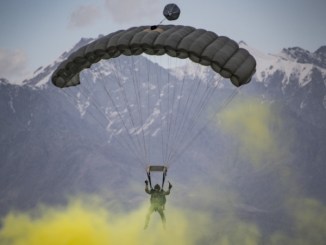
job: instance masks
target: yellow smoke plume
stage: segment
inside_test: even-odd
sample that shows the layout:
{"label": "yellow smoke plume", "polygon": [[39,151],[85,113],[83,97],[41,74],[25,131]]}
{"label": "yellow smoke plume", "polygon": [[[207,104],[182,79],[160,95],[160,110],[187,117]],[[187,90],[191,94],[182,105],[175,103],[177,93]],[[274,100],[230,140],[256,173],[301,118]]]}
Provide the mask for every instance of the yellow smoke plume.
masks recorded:
{"label": "yellow smoke plume", "polygon": [[234,214],[226,214],[218,219],[214,218],[208,210],[196,210],[176,208],[168,205],[166,212],[167,220],[167,228],[164,230],[158,213],[153,213],[151,219],[149,226],[146,230],[143,229],[148,203],[144,204],[130,212],[115,212],[109,208],[102,202],[95,198],[85,200],[77,197],[75,200],[71,200],[66,206],[56,207],[42,206],[32,212],[11,212],[4,218],[0,232],[0,243],[6,245],[41,245],[39,244],[56,245],[117,245],[121,244],[126,245],[160,245],[173,244],[184,245],[207,244],[222,244],[227,245],[234,244],[257,245],[259,241],[259,232],[256,226],[239,220]]}
{"label": "yellow smoke plume", "polygon": [[312,244],[321,245],[325,244],[326,238],[326,206],[317,200],[315,199],[304,197],[290,197],[287,201],[290,216],[293,223],[288,226],[288,233],[284,231],[279,231],[271,236],[269,244],[273,245],[284,244],[289,244],[310,245]]}
{"label": "yellow smoke plume", "polygon": [[[238,144],[235,150],[243,156],[248,158],[255,168],[266,167],[266,162],[278,161],[284,153],[282,150],[280,137],[279,132],[282,126],[282,122],[278,114],[277,110],[270,105],[262,103],[255,99],[238,99],[223,111],[216,116],[220,127],[223,131],[233,136],[233,137]],[[288,137],[286,142],[289,142]]]}
{"label": "yellow smoke plume", "polygon": [[184,235],[187,225],[183,216],[172,210],[170,211],[173,215],[177,222],[171,222],[169,229],[169,237],[163,229],[159,219],[152,218],[152,226],[147,230],[143,230],[145,215],[147,210],[144,206],[130,213],[119,213],[111,212],[106,208],[104,204],[93,198],[91,201],[77,198],[76,200],[72,200],[66,207],[41,207],[32,213],[11,213],[5,217],[0,235],[1,244],[23,245],[38,245],[42,244],[53,245],[61,244],[78,245],[91,245],[130,244],[134,245],[143,244],[173,244],[173,240],[180,244],[191,244]]}
{"label": "yellow smoke plume", "polygon": [[291,244],[308,245],[313,244],[324,245],[326,240],[326,205],[316,199],[306,197],[300,190],[300,184],[297,180],[297,171],[291,167],[295,164],[286,164],[291,162],[291,154],[289,149],[295,145],[295,134],[290,127],[285,128],[284,123],[278,109],[270,104],[262,103],[255,99],[242,99],[237,100],[224,111],[218,114],[218,120],[220,128],[226,133],[232,136],[232,139],[237,142],[236,147],[239,153],[250,161],[255,170],[262,173],[265,171],[275,170],[272,172],[278,177],[279,183],[278,188],[286,194],[280,208],[284,208],[287,225],[283,225],[281,219],[279,229],[268,235],[268,239],[265,239],[264,244],[270,245]]}
{"label": "yellow smoke plume", "polygon": [[[38,245],[43,244],[52,245],[56,244],[65,245],[82,245],[86,244],[99,245],[139,245],[143,244],[150,245],[172,244],[189,245],[201,244],[218,245],[231,245],[235,244],[254,245],[264,244],[268,245],[289,244],[299,244],[304,245],[313,244],[322,245],[326,234],[326,207],[316,200],[306,198],[290,197],[286,200],[288,208],[289,223],[287,227],[290,231],[277,230],[270,234],[262,240],[262,234],[258,225],[252,222],[244,220],[237,216],[236,208],[231,205],[240,201],[235,197],[235,193],[227,192],[220,196],[214,196],[214,191],[208,189],[206,193],[202,192],[195,197],[189,196],[188,202],[195,198],[199,204],[199,198],[204,198],[207,203],[202,207],[198,205],[191,207],[185,203],[182,207],[175,207],[169,202],[166,207],[167,225],[166,231],[163,228],[158,213],[153,213],[149,226],[145,231],[143,227],[149,203],[142,204],[130,211],[123,211],[122,207],[117,211],[110,208],[103,200],[93,197],[71,199],[66,206],[42,206],[29,212],[11,212],[3,219],[0,234],[0,244],[7,245]],[[215,206],[221,211],[213,211]],[[224,198],[230,201],[218,201]],[[200,190],[195,189],[196,193]]]}

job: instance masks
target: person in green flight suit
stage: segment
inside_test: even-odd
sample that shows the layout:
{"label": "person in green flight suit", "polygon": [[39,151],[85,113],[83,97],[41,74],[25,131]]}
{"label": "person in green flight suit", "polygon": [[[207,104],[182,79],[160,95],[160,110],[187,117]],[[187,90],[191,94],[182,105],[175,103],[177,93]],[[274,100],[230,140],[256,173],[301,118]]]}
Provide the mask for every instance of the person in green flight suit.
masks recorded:
{"label": "person in green flight suit", "polygon": [[148,181],[146,179],[145,184],[145,192],[151,195],[150,202],[151,203],[150,207],[146,216],[145,225],[144,229],[146,229],[148,226],[151,214],[155,211],[157,211],[160,215],[164,229],[165,227],[166,219],[164,213],[165,206],[166,200],[166,195],[169,195],[171,190],[172,186],[170,182],[169,183],[168,191],[164,191],[160,186],[161,185],[157,184],[154,186],[154,190],[152,187],[149,191]]}

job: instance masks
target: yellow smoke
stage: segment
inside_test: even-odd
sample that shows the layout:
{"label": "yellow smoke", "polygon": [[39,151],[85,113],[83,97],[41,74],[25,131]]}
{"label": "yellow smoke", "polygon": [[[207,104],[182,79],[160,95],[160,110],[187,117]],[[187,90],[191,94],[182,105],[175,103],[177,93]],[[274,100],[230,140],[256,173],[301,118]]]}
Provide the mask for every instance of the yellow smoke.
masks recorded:
{"label": "yellow smoke", "polygon": [[[255,99],[240,99],[218,115],[218,120],[220,128],[225,132],[231,135],[237,143],[237,149],[241,155],[247,157],[252,163],[256,170],[268,171],[273,169],[279,181],[279,189],[286,193],[280,208],[284,208],[286,224],[283,224],[281,219],[279,229],[270,234],[267,240],[265,239],[264,244],[271,245],[288,244],[305,245],[316,244],[321,245],[325,244],[326,238],[326,205],[315,199],[306,197],[300,190],[300,185],[297,180],[297,175],[296,170],[292,168],[293,164],[286,164],[291,162],[290,148],[294,146],[295,135],[289,127],[285,128],[280,114],[276,107],[269,104],[262,103]],[[259,237],[259,233],[255,233],[255,226],[253,226],[252,233]]]}
{"label": "yellow smoke", "polygon": [[196,210],[176,208],[168,205],[166,212],[167,220],[167,228],[164,230],[158,213],[153,213],[147,230],[143,229],[146,214],[148,207],[147,203],[129,212],[115,212],[109,208],[102,202],[94,198],[86,200],[77,197],[75,200],[71,200],[67,206],[55,207],[43,206],[32,212],[27,213],[19,212],[13,212],[7,215],[2,223],[2,228],[0,231],[0,243],[7,245],[38,245],[43,244],[52,245],[56,244],[65,245],[90,245],[115,245],[119,244],[130,245],[158,245],[175,244],[182,245],[205,244],[239,244],[254,245],[259,244],[259,232],[257,227],[253,224],[246,223],[240,220],[233,214],[226,214],[217,219],[207,210]]}
{"label": "yellow smoke", "polygon": [[256,168],[264,167],[267,162],[277,161],[281,156],[283,152],[280,146],[280,142],[275,133],[282,127],[280,117],[271,105],[262,103],[254,99],[239,99],[225,110],[218,114],[217,118],[220,126],[223,131],[232,135],[239,143],[237,149],[241,155],[247,157]]}
{"label": "yellow smoke", "polygon": [[[231,245],[235,244],[254,245],[262,244],[262,234],[259,226],[252,222],[247,221],[237,216],[236,208],[232,205],[239,203],[239,199],[233,191],[217,192],[213,189],[198,187],[191,191],[184,201],[183,205],[177,207],[168,202],[166,207],[167,229],[163,229],[158,213],[153,213],[147,230],[143,230],[145,218],[148,208],[149,202],[136,207],[132,210],[123,212],[123,208],[113,210],[105,201],[93,197],[71,199],[66,206],[42,206],[29,212],[11,212],[4,218],[0,232],[0,244],[9,245],[36,245],[43,244],[82,245],[86,244],[99,245],[114,245],[118,244],[131,245],[138,245],[142,244],[151,245],[171,244],[190,245],[200,244],[219,245]],[[290,220],[286,227],[290,229],[289,233],[280,229],[264,239],[264,244],[270,245],[287,244],[299,244],[304,245],[313,244],[322,245],[326,238],[326,207],[319,202],[313,199],[290,196],[285,200],[288,210],[287,214]],[[196,192],[197,196],[191,196],[191,192]],[[192,208],[193,201],[196,205]]]}
{"label": "yellow smoke", "polygon": [[283,231],[279,231],[272,235],[269,244],[273,245],[284,244],[290,244],[309,245],[313,244],[318,245],[324,245],[326,240],[326,206],[317,200],[315,199],[303,197],[290,197],[287,203],[289,211],[289,214],[294,223],[288,226],[290,235]]}
{"label": "yellow smoke", "polygon": [[144,220],[147,209],[144,206],[130,213],[122,213],[118,214],[110,211],[104,205],[97,201],[87,201],[80,199],[72,200],[66,207],[57,208],[49,207],[42,207],[37,210],[36,214],[18,213],[11,213],[3,220],[3,227],[0,233],[0,238],[1,244],[23,245],[36,245],[45,244],[50,245],[59,244],[76,245],[125,244],[132,244],[136,245],[141,244],[173,244],[173,240],[179,244],[191,244],[184,235],[187,228],[184,217],[172,209],[169,215],[173,214],[175,222],[170,222],[169,233],[168,237],[159,220],[152,217],[152,224],[148,230],[143,231]]}

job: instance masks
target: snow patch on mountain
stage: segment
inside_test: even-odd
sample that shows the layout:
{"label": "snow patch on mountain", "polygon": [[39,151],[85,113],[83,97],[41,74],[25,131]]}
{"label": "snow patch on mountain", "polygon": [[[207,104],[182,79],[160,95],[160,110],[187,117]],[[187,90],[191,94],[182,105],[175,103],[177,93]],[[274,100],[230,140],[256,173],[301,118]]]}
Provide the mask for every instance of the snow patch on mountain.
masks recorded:
{"label": "snow patch on mountain", "polygon": [[144,123],[144,124],[139,126],[138,130],[135,130],[135,134],[140,135],[142,133],[147,131],[155,122],[160,115],[161,114],[159,109],[155,108],[154,109],[154,110],[152,114],[148,116],[148,117]]}
{"label": "snow patch on mountain", "polygon": [[13,98],[10,94],[10,99],[8,103],[9,103],[9,106],[13,113],[17,113],[16,112],[13,101]]}
{"label": "snow patch on mountain", "polygon": [[109,76],[111,74],[116,71],[114,64],[111,62],[107,62],[103,61],[105,62],[99,62],[90,67],[90,68],[92,71],[93,81],[95,81],[103,77]]}
{"label": "snow patch on mountain", "polygon": [[36,85],[35,83],[35,87],[37,87],[41,88],[45,86],[47,86],[47,85],[49,82],[51,77],[51,73],[49,74],[48,74],[44,76],[43,77]]}
{"label": "snow patch on mountain", "polygon": [[90,105],[91,104],[89,100],[90,99],[85,99],[83,95],[79,92],[77,94],[77,104],[76,106],[82,118],[86,113],[87,111],[87,109]]}
{"label": "snow patch on mountain", "polygon": [[0,84],[6,84],[4,85],[9,84],[11,83],[7,80],[8,79],[3,78],[0,78]]}
{"label": "snow patch on mountain", "polygon": [[[298,52],[298,48],[292,49],[283,49],[281,53],[277,54],[266,54],[259,51],[242,43],[239,45],[248,50],[255,58],[257,62],[256,73],[254,76],[258,82],[264,82],[277,71],[282,73],[283,75],[282,85],[287,85],[291,81],[295,79],[299,80],[299,86],[302,87],[306,86],[311,80],[311,76],[313,68],[315,68],[320,71],[324,79],[326,78],[326,67],[320,66],[313,60],[316,60],[316,57],[308,51],[301,49]],[[301,57],[305,57],[304,59]]]}
{"label": "snow patch on mountain", "polygon": [[185,65],[169,69],[169,72],[178,79],[181,80],[188,78],[194,80],[194,79],[198,79],[203,83],[207,82],[213,86],[220,88],[224,87],[224,84],[221,82],[223,79],[218,73],[214,72],[210,66],[204,66],[193,62],[189,60],[188,61]]}

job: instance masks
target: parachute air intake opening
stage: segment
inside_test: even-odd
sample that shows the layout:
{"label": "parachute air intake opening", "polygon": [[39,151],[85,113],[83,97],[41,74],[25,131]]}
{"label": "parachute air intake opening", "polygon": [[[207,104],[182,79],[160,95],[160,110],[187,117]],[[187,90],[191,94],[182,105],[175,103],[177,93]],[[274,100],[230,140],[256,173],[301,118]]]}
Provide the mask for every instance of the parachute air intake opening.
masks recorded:
{"label": "parachute air intake opening", "polygon": [[157,29],[158,26],[156,25],[154,25],[149,28],[152,30],[153,30]]}

